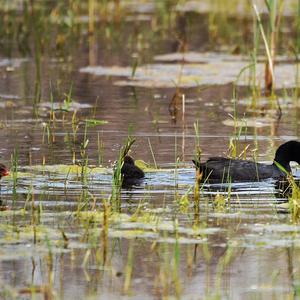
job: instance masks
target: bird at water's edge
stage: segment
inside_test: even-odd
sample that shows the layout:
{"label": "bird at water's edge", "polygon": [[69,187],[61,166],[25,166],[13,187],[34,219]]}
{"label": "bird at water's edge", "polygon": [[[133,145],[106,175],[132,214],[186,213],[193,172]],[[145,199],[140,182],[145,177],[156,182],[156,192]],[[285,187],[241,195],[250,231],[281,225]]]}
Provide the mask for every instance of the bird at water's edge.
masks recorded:
{"label": "bird at water's edge", "polygon": [[[9,175],[9,171],[6,166],[0,163],[0,180],[3,176],[4,177]],[[0,211],[5,210],[8,208],[4,206],[2,201],[0,198]]]}
{"label": "bird at water's edge", "polygon": [[3,176],[4,177],[9,175],[9,172],[6,166],[0,163],[0,180]]}
{"label": "bird at water's edge", "polygon": [[286,173],[277,166],[279,165],[288,172],[291,173],[289,162],[294,161],[300,164],[300,142],[296,141],[290,141],[283,144],[277,149],[273,163],[269,165],[267,164],[244,160],[219,157],[215,157],[209,158],[206,162],[202,163],[199,161],[192,160],[200,174],[202,172],[202,181],[215,182],[230,182],[253,181],[258,181],[272,178],[277,180],[286,177]]}
{"label": "bird at water's edge", "polygon": [[132,157],[128,155],[127,154],[124,158],[124,161],[121,169],[121,173],[123,178],[123,184],[128,185],[133,185],[139,182],[145,175],[143,171],[143,170],[136,166]]}

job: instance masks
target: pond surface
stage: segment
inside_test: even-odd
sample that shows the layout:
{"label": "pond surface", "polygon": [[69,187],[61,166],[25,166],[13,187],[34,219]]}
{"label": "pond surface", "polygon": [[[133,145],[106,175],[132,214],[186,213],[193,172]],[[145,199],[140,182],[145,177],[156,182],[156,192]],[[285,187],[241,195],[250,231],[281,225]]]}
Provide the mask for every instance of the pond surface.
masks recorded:
{"label": "pond surface", "polygon": [[[283,11],[283,19],[278,37],[279,50],[275,76],[276,91],[283,115],[278,119],[277,101],[261,96],[253,97],[253,80],[263,89],[264,65],[263,46],[258,56],[257,73],[253,78],[249,53],[252,49],[253,19],[247,4],[233,5],[235,9],[229,10],[217,1],[182,1],[177,5],[171,1],[120,1],[109,1],[102,6],[95,1],[99,12],[91,23],[86,5],[80,6],[77,1],[38,2],[33,7],[17,1],[0,5],[2,17],[0,35],[0,109],[1,161],[10,167],[11,175],[1,180],[0,243],[0,299],[271,299],[291,299],[299,297],[300,275],[299,270],[300,226],[291,220],[286,197],[281,194],[273,180],[257,183],[239,183],[201,186],[199,212],[194,205],[195,170],[192,163],[198,142],[202,151],[201,161],[213,156],[237,156],[271,163],[278,146],[286,141],[299,138],[298,64],[286,45],[294,43],[297,1],[286,1]],[[113,164],[128,135],[136,137],[131,153],[134,158],[145,161],[150,166],[141,185],[121,190],[121,211],[115,212],[109,201],[112,191]],[[300,170],[293,166],[293,174],[300,178]],[[239,77],[240,70],[246,67],[246,71]],[[233,100],[234,90],[238,96]]]}

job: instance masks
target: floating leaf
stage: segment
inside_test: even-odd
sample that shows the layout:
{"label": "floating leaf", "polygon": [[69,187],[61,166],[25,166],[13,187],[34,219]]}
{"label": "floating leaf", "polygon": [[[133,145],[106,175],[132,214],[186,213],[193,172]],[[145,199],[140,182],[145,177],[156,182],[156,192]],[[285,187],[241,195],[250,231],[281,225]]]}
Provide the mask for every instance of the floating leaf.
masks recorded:
{"label": "floating leaf", "polygon": [[225,125],[235,127],[233,126],[242,127],[254,127],[258,128],[267,127],[271,126],[276,120],[272,118],[266,118],[268,117],[264,118],[246,118],[234,120],[232,119],[227,119],[222,122]]}
{"label": "floating leaf", "polygon": [[70,111],[74,111],[86,108],[90,108],[92,106],[89,104],[85,103],[81,103],[73,101],[69,102],[64,101],[62,102],[43,102],[39,104],[39,107],[43,108],[47,108],[52,109],[56,111],[66,111],[66,112]]}
{"label": "floating leaf", "polygon": [[[139,66],[135,71],[134,77],[132,77],[132,67],[113,66],[109,67],[103,66],[90,66],[80,69],[80,72],[101,76],[125,77],[127,79],[114,81],[114,84],[121,86],[134,86],[163,88],[172,87],[195,87],[201,85],[221,85],[235,82],[242,69],[249,65],[249,60],[247,57],[216,53],[192,53],[185,54],[176,53],[157,56],[156,60],[164,60],[168,61],[173,60],[178,61],[187,60],[193,63],[188,64],[176,63],[160,63],[144,65]],[[276,88],[296,87],[297,83],[296,79],[297,73],[297,63],[283,63],[276,66],[275,71],[275,84]],[[265,63],[257,63],[256,68],[256,81],[262,88],[264,84],[264,75]],[[252,71],[250,69],[242,75],[237,83],[240,85],[253,85]]]}
{"label": "floating leaf", "polygon": [[87,119],[85,120],[88,127],[93,127],[99,125],[103,125],[108,123],[108,121],[104,120],[91,119]]}
{"label": "floating leaf", "polygon": [[66,165],[60,164],[62,165],[37,165],[28,167],[24,167],[25,169],[42,172],[50,172],[62,174],[81,174],[83,168],[88,174],[90,173],[94,174],[99,173],[111,173],[111,169],[96,167],[98,168],[91,168],[86,166],[72,165]]}

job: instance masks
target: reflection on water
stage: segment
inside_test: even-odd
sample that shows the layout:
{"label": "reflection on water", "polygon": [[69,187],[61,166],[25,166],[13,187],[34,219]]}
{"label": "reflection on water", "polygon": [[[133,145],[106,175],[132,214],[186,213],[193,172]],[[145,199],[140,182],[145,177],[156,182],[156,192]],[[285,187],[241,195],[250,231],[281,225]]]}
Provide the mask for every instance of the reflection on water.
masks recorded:
{"label": "reflection on water", "polygon": [[[261,291],[262,283],[255,275],[261,274],[256,265],[250,262],[261,260],[267,265],[276,256],[278,268],[273,272],[280,272],[280,284],[276,284],[276,290],[280,295],[290,292],[286,285],[286,274],[281,272],[281,266],[286,264],[285,257],[279,254],[286,248],[297,243],[293,236],[300,228],[294,225],[284,225],[289,218],[288,214],[276,210],[277,203],[275,186],[272,180],[259,183],[241,183],[204,185],[201,190],[200,217],[200,227],[194,227],[193,193],[190,192],[187,208],[183,211],[179,201],[194,183],[194,169],[190,168],[167,169],[163,171],[147,173],[142,185],[122,190],[122,214],[109,219],[107,259],[103,267],[103,215],[96,213],[88,223],[84,211],[98,208],[102,211],[104,201],[111,192],[112,174],[94,173],[88,177],[87,183],[83,183],[79,175],[48,172],[42,173],[35,168],[25,167],[26,172],[20,172],[16,191],[14,192],[11,179],[5,180],[2,185],[2,197],[8,207],[15,207],[15,212],[10,210],[3,212],[1,217],[0,240],[2,252],[1,257],[2,268],[10,272],[9,276],[2,275],[2,282],[9,282],[14,276],[16,286],[21,288],[24,281],[34,285],[49,283],[44,277],[49,272],[53,272],[54,282],[61,282],[57,288],[67,298],[73,295],[73,285],[81,287],[78,292],[83,298],[86,294],[97,296],[105,294],[116,298],[122,294],[129,249],[134,249],[131,289],[136,297],[152,297],[154,285],[159,291],[163,283],[159,281],[149,282],[149,278],[156,278],[157,274],[167,276],[174,266],[172,262],[175,248],[179,246],[180,260],[179,264],[180,272],[179,282],[186,282],[182,288],[182,294],[189,297],[191,287],[197,293],[214,293],[214,289],[221,272],[226,272],[226,278],[231,278],[232,286],[239,283],[240,276],[236,276],[237,271],[248,279],[248,284],[241,289],[228,290],[232,297],[243,294],[260,293],[266,295],[274,290],[270,276],[264,277],[264,284],[269,285],[269,290]],[[228,188],[232,191],[223,209],[218,208],[214,199],[218,193],[228,197]],[[223,262],[223,271],[219,271],[220,265],[227,255],[230,262],[228,266]],[[82,197],[83,192],[88,194],[88,204],[84,205]],[[36,220],[31,219],[33,206],[36,211]],[[49,256],[53,260],[50,267],[48,262]],[[21,231],[16,232],[17,226],[21,226]],[[17,201],[13,199],[15,192],[17,196]],[[34,232],[34,227],[37,233],[37,242]],[[82,213],[78,219],[79,208]],[[261,251],[267,247],[269,252]],[[30,270],[31,277],[25,270]],[[27,208],[27,212],[19,209]]]}

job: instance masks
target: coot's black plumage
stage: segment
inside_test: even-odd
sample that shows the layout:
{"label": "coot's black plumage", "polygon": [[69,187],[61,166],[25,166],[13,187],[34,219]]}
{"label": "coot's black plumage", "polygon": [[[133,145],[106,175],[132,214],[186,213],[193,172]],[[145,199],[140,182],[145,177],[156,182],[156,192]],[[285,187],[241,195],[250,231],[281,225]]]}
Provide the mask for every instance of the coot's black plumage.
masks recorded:
{"label": "coot's black plumage", "polygon": [[145,174],[144,173],[140,168],[136,166],[132,157],[127,155],[127,156],[124,157],[124,161],[123,165],[121,169],[121,173],[123,177],[123,184],[128,185],[132,185],[136,184],[140,182],[143,177],[144,179]]}
{"label": "coot's black plumage", "polygon": [[289,162],[294,161],[300,164],[300,142],[296,141],[290,141],[281,145],[276,152],[273,164],[258,163],[253,161],[248,161],[237,159],[232,159],[220,157],[213,157],[209,159],[204,163],[193,161],[199,171],[203,173],[202,177],[202,181],[217,182],[227,182],[258,181],[273,178],[277,180],[286,177],[286,173],[279,169],[276,163],[282,166],[287,172],[291,172]]}

